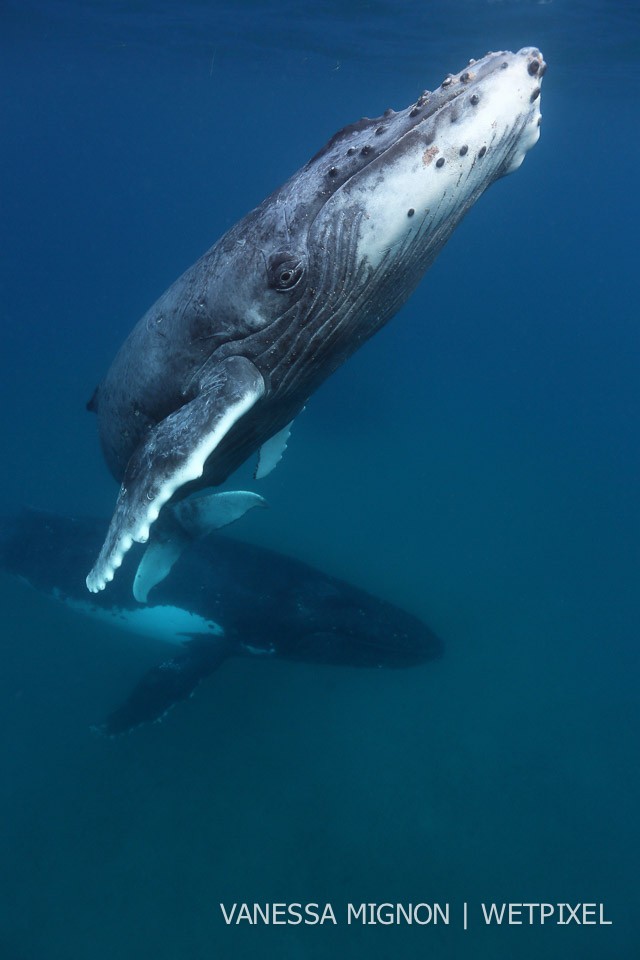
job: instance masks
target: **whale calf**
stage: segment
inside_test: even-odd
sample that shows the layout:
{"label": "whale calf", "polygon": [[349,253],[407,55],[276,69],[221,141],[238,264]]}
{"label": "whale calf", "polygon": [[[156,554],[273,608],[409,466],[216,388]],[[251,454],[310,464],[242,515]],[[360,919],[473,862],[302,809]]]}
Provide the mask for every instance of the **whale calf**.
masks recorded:
{"label": "whale calf", "polygon": [[144,607],[135,602],[124,577],[119,579],[108,592],[87,595],[83,571],[101,543],[103,520],[77,519],[39,511],[27,510],[0,523],[0,567],[80,614],[106,622],[137,637],[152,638],[168,655],[139,681],[128,699],[97,728],[110,736],[161,718],[176,703],[191,695],[199,683],[233,655],[359,667],[409,667],[440,657],[444,645],[420,619],[347,583],[281,554],[217,535],[193,544],[176,562],[169,577],[150,591],[150,603]]}
{"label": "whale calf", "polygon": [[283,454],[291,423],[320,384],[391,318],[405,302],[465,214],[490,184],[518,168],[539,137],[541,80],[547,68],[538,49],[529,46],[516,53],[494,52],[445,77],[434,92],[425,91],[405,109],[361,120],[339,131],[307,164],[223,236],[162,295],[132,330],[88,405],[97,415],[101,445],[107,464],[121,487],[104,543],[85,583],[92,593],[105,588],[134,542],[145,543],[165,504],[221,483],[251,455],[259,451],[257,476],[265,476]]}

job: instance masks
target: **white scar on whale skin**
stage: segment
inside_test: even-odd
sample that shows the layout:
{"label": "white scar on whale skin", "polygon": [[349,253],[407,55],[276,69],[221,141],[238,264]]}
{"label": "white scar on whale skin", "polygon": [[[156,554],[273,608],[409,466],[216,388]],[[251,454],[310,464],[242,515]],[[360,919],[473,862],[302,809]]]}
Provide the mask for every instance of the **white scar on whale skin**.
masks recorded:
{"label": "white scar on whale skin", "polygon": [[121,492],[106,540],[96,564],[86,579],[86,585],[90,592],[97,593],[104,589],[108,582],[112,581],[117,570],[134,542],[146,543],[149,537],[150,526],[157,520],[161,509],[170,499],[177,490],[185,484],[202,476],[206,460],[235,423],[257,401],[256,392],[248,391],[239,402],[229,407],[224,415],[218,422],[215,429],[204,436],[180,469],[171,474],[155,495],[133,529],[121,533],[112,540],[112,535],[120,528],[118,507],[122,505],[124,486]]}

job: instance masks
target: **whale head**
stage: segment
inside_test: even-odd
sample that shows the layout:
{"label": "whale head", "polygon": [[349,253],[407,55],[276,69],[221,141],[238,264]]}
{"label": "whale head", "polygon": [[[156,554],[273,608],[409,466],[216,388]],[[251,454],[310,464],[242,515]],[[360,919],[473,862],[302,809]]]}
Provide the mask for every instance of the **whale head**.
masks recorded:
{"label": "whale head", "polygon": [[[491,183],[516,170],[540,137],[540,86],[547,67],[538,48],[528,47],[516,52],[490,53],[455,74],[448,74],[434,92],[424,91],[415,102],[399,112],[390,109],[375,119],[365,118],[338,131],[311,160],[231,231],[223,245],[224,255],[242,261],[243,275],[252,282],[237,285],[240,262],[227,274],[233,293],[224,288],[224,305],[233,304],[234,328],[243,339],[243,349],[268,379],[271,393],[305,398],[358,347],[384,325],[405,302],[465,214]],[[219,271],[215,273],[218,292],[222,289]]]}
{"label": "whale head", "polygon": [[[307,166],[308,175],[323,181],[325,197],[308,232],[308,256],[322,250],[322,265],[310,282],[320,288],[331,276],[344,306],[345,332],[357,316],[367,322],[359,332],[361,339],[372,335],[406,300],[467,211],[490,184],[517,169],[540,136],[540,88],[546,65],[538,49],[529,46],[516,53],[491,53],[453,75],[448,75],[434,92],[424,91],[414,104],[399,112],[389,110],[376,120],[363,120],[339,132]],[[352,343],[354,330],[347,330]]]}

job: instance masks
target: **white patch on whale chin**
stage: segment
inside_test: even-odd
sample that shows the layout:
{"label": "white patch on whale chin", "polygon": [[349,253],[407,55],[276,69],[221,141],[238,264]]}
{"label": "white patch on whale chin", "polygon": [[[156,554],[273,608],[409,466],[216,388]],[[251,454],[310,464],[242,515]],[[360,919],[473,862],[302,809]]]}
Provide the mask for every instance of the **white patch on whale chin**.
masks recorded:
{"label": "white patch on whale chin", "polygon": [[181,646],[193,634],[209,637],[222,637],[225,631],[221,625],[182,608],[169,605],[159,605],[130,609],[115,607],[106,608],[88,601],[79,601],[62,596],[58,591],[54,591],[54,597],[75,611],[130,633]]}
{"label": "white patch on whale chin", "polygon": [[[376,268],[391,248],[404,242],[410,235],[425,231],[430,233],[459,212],[470,198],[476,199],[493,180],[517,169],[539,138],[540,98],[531,103],[531,95],[540,84],[540,77],[529,75],[527,58],[518,54],[508,54],[509,66],[504,70],[499,69],[443,107],[434,142],[428,146],[423,142],[400,154],[393,164],[380,170],[380,182],[372,186],[370,178],[354,183],[349,192],[349,200],[356,199],[365,213],[361,223],[357,254]],[[508,134],[524,121],[524,125],[516,143],[508,143]],[[473,106],[469,100],[476,91],[480,97],[479,103]],[[459,115],[455,123],[448,122],[447,113]],[[464,145],[468,148],[464,156],[459,153]],[[431,121],[427,119],[424,126],[427,131]]]}

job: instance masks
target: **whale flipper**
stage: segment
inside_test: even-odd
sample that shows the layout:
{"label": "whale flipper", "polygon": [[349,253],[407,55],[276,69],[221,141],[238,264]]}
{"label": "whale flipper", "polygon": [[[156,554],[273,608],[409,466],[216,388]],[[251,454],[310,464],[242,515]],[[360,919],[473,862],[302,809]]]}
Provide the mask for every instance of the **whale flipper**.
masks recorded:
{"label": "whale flipper", "polygon": [[259,450],[258,461],[254,475],[254,479],[262,479],[268,475],[276,466],[282,458],[287,447],[288,440],[291,433],[293,420],[281,430],[264,443]]}
{"label": "whale flipper", "polygon": [[195,540],[234,522],[256,506],[266,507],[267,503],[263,497],[250,491],[228,491],[195,497],[166,507],[153,530],[150,540],[138,567],[133,583],[133,596],[141,603],[146,603],[151,589],[164,580],[185,548]]}
{"label": "whale flipper", "polygon": [[200,682],[216,670],[229,654],[229,645],[223,640],[212,640],[192,639],[186,643],[183,651],[176,656],[155,666],[143,676],[125,702],[108,716],[104,723],[92,729],[106,736],[113,736],[127,732],[145,723],[160,721],[175,704],[190,697]]}
{"label": "whale flipper", "polygon": [[113,577],[133,542],[147,542],[151,526],[158,517],[161,509],[180,487],[202,476],[205,462],[232,427],[265,393],[264,379],[252,362],[243,357],[231,357],[216,365],[208,382],[204,382],[196,396],[150,430],[129,460],[107,536],[97,561],[86,580],[87,588],[94,593],[102,590]]}

